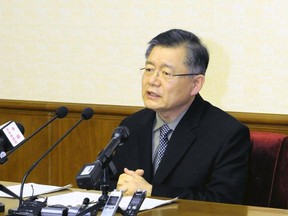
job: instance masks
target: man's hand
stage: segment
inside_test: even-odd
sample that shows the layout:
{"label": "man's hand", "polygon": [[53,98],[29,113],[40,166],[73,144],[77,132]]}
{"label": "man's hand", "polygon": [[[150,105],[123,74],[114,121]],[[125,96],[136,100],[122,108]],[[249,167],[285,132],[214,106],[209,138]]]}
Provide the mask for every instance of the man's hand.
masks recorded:
{"label": "man's hand", "polygon": [[124,195],[127,196],[132,196],[137,189],[146,190],[146,192],[147,196],[151,196],[152,189],[152,185],[150,184],[142,177],[144,173],[144,170],[140,169],[138,169],[135,171],[130,170],[126,168],[124,168],[124,173],[119,176],[119,179],[117,183],[117,188],[118,190],[122,190]]}

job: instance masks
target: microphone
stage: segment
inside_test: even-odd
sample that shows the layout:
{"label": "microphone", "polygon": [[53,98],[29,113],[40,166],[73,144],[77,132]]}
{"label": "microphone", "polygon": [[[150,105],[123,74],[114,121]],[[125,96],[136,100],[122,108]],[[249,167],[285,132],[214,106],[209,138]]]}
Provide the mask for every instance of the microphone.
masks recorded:
{"label": "microphone", "polygon": [[8,156],[18,149],[21,146],[28,141],[33,137],[39,132],[55,120],[55,119],[60,118],[64,118],[68,114],[68,110],[67,107],[63,106],[61,107],[59,107],[55,112],[55,116],[47,122],[42,126],[39,128],[32,134],[21,142],[10,151],[4,157],[0,159],[0,164],[2,164],[8,161]]}
{"label": "microphone", "polygon": [[129,132],[128,128],[124,126],[119,126],[121,127],[116,128],[112,136],[112,138],[103,151],[100,153],[95,162],[88,164],[84,165],[76,177],[76,181],[79,188],[86,189],[95,189],[101,176],[102,172],[102,170],[108,166],[112,159],[112,157],[117,147],[123,143],[129,136]]}
{"label": "microphone", "polygon": [[[33,212],[33,215],[39,215],[41,211],[41,208],[37,208],[33,209],[33,206],[35,206],[35,202],[37,202],[37,206],[39,206],[40,201],[32,201],[28,199],[24,203],[23,198],[23,191],[25,182],[28,176],[31,172],[54,148],[68,135],[84,120],[88,120],[91,119],[94,114],[94,111],[90,108],[86,108],[82,111],[80,120],[79,120],[61,137],[36,161],[27,171],[24,176],[21,183],[20,190],[19,202],[19,206],[16,212],[17,216],[20,213],[29,213]],[[43,207],[47,204],[45,203],[41,203],[42,207]]]}
{"label": "microphone", "polygon": [[0,158],[2,158],[6,156],[6,152],[7,152],[12,149],[25,139],[25,138],[23,135],[25,131],[25,130],[22,124],[18,123],[15,123],[14,121],[10,121],[0,126]]}
{"label": "microphone", "polygon": [[82,204],[78,210],[76,214],[76,215],[83,211],[87,206],[88,208],[89,203],[90,205],[90,200],[87,196],[85,199],[84,197]]}

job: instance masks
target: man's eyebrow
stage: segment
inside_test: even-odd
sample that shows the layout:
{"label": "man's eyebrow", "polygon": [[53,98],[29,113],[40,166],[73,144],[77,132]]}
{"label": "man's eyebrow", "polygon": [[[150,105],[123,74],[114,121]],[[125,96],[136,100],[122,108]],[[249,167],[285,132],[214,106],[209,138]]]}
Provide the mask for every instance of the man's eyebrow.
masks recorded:
{"label": "man's eyebrow", "polygon": [[145,63],[146,65],[149,64],[154,66],[153,62],[149,61],[146,61]]}
{"label": "man's eyebrow", "polygon": [[176,68],[172,65],[170,65],[166,63],[165,63],[160,66],[162,67],[166,67],[173,70]]}
{"label": "man's eyebrow", "polygon": [[[161,63],[160,68],[168,68],[173,70],[176,68],[172,65],[170,65],[166,63],[163,64],[162,65]],[[155,64],[154,63],[150,61],[146,61],[145,65],[146,63],[146,65],[149,64],[155,66]]]}

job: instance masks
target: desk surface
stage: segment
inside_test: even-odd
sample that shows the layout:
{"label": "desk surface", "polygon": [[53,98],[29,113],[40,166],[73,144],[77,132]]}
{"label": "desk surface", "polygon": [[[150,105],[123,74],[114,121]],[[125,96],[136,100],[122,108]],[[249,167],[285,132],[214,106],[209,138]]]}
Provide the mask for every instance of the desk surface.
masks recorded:
{"label": "desk surface", "polygon": [[[213,215],[218,216],[269,216],[288,215],[288,210],[271,208],[256,207],[252,206],[237,205],[216,203],[210,202],[206,202],[186,200],[177,200],[175,203],[156,208],[154,209],[141,212],[137,215],[146,216],[168,216],[183,215],[188,216],[186,215],[197,216],[209,216]],[[7,214],[8,209],[18,207],[18,200],[14,199],[4,198],[0,197],[0,202],[5,204],[5,213],[0,213],[0,216],[8,215]],[[66,190],[59,192],[55,193],[51,193],[51,195],[61,194],[70,192],[72,191]],[[0,182],[2,184],[7,186],[12,184],[5,182]],[[71,190],[77,190],[76,188]]]}

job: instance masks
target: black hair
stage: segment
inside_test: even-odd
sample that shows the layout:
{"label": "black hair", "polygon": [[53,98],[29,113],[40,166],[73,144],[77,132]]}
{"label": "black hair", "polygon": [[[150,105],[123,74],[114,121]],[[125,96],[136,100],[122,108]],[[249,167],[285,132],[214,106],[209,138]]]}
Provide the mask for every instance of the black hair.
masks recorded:
{"label": "black hair", "polygon": [[187,53],[186,58],[184,62],[188,67],[191,73],[197,74],[201,74],[205,75],[208,66],[209,60],[209,54],[207,48],[203,45],[201,41],[197,36],[190,32],[184,30],[178,29],[171,29],[171,30],[161,33],[155,37],[148,43],[148,47],[145,54],[146,60],[150,54],[152,50],[155,46],[172,47],[176,47],[182,45],[186,47]]}

